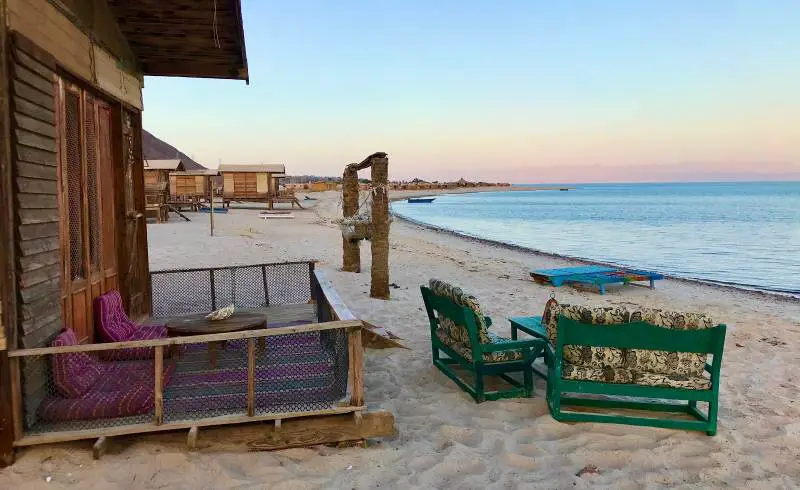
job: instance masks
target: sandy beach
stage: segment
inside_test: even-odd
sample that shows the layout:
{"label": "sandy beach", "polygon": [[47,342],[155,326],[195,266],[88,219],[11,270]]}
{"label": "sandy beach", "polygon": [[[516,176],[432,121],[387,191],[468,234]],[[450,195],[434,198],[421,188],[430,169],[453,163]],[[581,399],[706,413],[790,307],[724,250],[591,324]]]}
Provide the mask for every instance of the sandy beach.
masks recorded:
{"label": "sandy beach", "polygon": [[[258,435],[259,425],[201,430],[198,453],[186,452],[185,432],[114,438],[107,455],[98,461],[92,460],[90,441],[34,447],[21,451],[15,464],[0,473],[0,488],[259,488],[282,489],[331,488],[351,489],[396,488],[620,488],[796,488],[800,477],[800,301],[673,279],[660,281],[655,290],[631,286],[611,290],[604,296],[571,288],[554,289],[533,283],[526,275],[529,268],[568,266],[575,261],[465,239],[398,220],[391,225],[390,280],[394,285],[389,302],[369,299],[369,244],[362,244],[362,274],[341,273],[341,233],[332,221],[341,211],[338,192],[312,193],[314,208],[294,212],[294,220],[261,220],[257,211],[236,209],[215,217],[217,236],[208,236],[208,215],[190,213],[191,223],[172,217],[169,223],[148,225],[151,270],[313,259],[329,274],[342,298],[358,316],[401,337],[409,349],[367,350],[365,372],[366,397],[369,408],[390,410],[395,416],[398,436],[369,445],[368,449],[315,447],[274,452],[247,452],[245,443]],[[429,326],[418,287],[433,277],[454,283],[478,297],[501,335],[509,335],[508,316],[539,315],[553,292],[559,302],[593,305],[637,305],[707,313],[729,326],[722,372],[718,434],[713,438],[701,433],[616,425],[558,423],[549,416],[544,399],[545,383],[537,378],[535,397],[477,404],[430,364]],[[392,193],[391,198],[437,194],[436,190]],[[596,466],[600,473],[576,474],[588,464]]]}

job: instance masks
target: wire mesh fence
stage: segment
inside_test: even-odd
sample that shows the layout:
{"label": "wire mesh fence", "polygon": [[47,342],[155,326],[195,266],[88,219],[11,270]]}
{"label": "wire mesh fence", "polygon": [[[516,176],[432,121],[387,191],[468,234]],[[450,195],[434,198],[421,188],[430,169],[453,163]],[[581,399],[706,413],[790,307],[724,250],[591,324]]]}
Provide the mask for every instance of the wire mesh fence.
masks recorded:
{"label": "wire mesh fence", "polygon": [[290,262],[216,268],[153,271],[150,276],[152,292],[152,317],[160,318],[207,312],[233,304],[239,309],[255,309],[294,304],[306,304],[312,301],[311,277],[314,266],[313,262]]}
{"label": "wire mesh fence", "polygon": [[[22,357],[22,382],[28,395],[24,402],[25,435],[97,429],[142,424],[168,424],[202,420],[218,417],[240,417],[313,412],[333,408],[346,396],[348,381],[348,349],[346,328],[318,331],[311,327],[305,332],[226,340],[195,342],[188,338],[181,344],[162,347],[139,347],[82,352],[56,353]],[[163,349],[159,363],[157,349]]]}

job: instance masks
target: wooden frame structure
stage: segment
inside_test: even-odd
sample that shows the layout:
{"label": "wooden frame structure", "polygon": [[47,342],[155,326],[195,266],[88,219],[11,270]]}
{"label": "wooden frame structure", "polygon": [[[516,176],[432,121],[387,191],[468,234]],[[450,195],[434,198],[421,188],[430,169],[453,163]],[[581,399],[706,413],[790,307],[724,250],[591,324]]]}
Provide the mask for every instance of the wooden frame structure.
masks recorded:
{"label": "wooden frame structure", "polygon": [[207,169],[204,170],[174,171],[169,173],[169,205],[173,208],[180,210],[186,205],[193,210],[198,210],[203,199],[210,202],[210,196],[213,191],[212,184],[213,177],[218,176],[219,172],[213,169]]}
{"label": "wooden frame structure", "polygon": [[269,165],[238,165],[224,164],[219,166],[219,172],[223,179],[223,205],[229,206],[232,201],[241,202],[266,202],[268,209],[273,209],[275,203],[289,203],[293,206],[303,207],[292,192],[281,193],[279,180],[286,177],[285,166],[281,164]]}
{"label": "wooden frame structure", "polygon": [[[166,0],[159,2],[128,2],[117,0],[0,0],[0,188],[2,195],[0,250],[0,295],[3,334],[0,338],[0,416],[11,411],[11,417],[0,417],[0,463],[13,462],[13,442],[22,436],[21,406],[26,394],[19,380],[36,375],[36,362],[21,362],[22,357],[8,353],[46,345],[65,325],[73,328],[84,343],[94,340],[93,298],[110,289],[119,288],[130,316],[146,317],[150,308],[141,127],[143,75],[199,76],[248,80],[239,0],[218,0],[215,4],[199,5],[190,0]],[[163,36],[165,31],[179,34],[179,38]],[[212,41],[219,45],[216,50],[207,48]]]}
{"label": "wooden frame structure", "polygon": [[[359,163],[354,163],[346,166],[343,176],[342,190],[343,196],[343,219],[352,218],[359,213],[359,192],[358,171],[371,167],[371,183],[372,204],[370,226],[370,236],[372,257],[370,297],[389,300],[389,228],[390,222],[388,192],[388,155],[383,152],[376,152]],[[360,256],[360,240],[346,237],[343,232],[343,271],[359,273],[361,271]]]}

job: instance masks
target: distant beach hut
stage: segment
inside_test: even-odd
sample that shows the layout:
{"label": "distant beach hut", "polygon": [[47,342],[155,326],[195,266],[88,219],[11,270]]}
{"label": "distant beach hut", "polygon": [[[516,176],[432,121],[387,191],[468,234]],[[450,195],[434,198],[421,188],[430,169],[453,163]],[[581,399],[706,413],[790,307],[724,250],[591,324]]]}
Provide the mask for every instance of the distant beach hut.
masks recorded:
{"label": "distant beach hut", "polygon": [[144,179],[146,211],[147,215],[156,218],[158,222],[164,222],[168,220],[168,204],[170,193],[170,187],[169,176],[170,172],[184,170],[184,165],[180,159],[168,159],[166,160],[144,160]]}
{"label": "distant beach hut", "polygon": [[266,202],[271,210],[275,202],[287,202],[302,208],[293,193],[288,191],[281,193],[280,188],[280,180],[286,177],[284,164],[274,164],[272,165],[220,165],[219,171],[223,178],[223,198],[224,204],[229,205],[231,201],[248,202]]}
{"label": "distant beach hut", "polygon": [[195,210],[198,207],[201,200],[209,198],[209,186],[212,179],[219,175],[219,171],[212,169],[194,170],[170,172],[169,179],[170,205],[174,206],[178,208],[188,205]]}

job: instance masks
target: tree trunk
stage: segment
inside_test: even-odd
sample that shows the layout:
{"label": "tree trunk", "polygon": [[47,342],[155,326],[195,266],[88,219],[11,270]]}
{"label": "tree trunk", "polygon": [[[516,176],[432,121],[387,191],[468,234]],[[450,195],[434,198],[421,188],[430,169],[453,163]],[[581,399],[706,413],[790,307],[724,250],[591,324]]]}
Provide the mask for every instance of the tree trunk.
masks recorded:
{"label": "tree trunk", "polygon": [[[355,215],[358,210],[359,187],[357,171],[352,169],[345,169],[343,176],[343,216],[347,217]],[[361,271],[360,258],[360,242],[348,240],[343,236],[342,240],[343,252],[343,271],[359,273]]]}
{"label": "tree trunk", "polygon": [[388,158],[373,158],[371,172],[373,192],[372,201],[372,225],[371,248],[372,255],[371,276],[371,298],[389,299],[389,232],[388,179]]}

